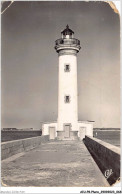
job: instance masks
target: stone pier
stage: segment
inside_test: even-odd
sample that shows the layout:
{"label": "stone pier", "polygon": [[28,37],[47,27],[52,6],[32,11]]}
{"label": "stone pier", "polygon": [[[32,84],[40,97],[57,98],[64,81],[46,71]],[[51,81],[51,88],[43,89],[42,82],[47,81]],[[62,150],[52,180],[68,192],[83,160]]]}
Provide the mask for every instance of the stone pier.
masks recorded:
{"label": "stone pier", "polygon": [[42,143],[40,146],[29,151],[25,151],[24,153],[19,156],[13,156],[9,158],[2,161],[2,184],[6,186],[19,186],[26,187],[30,186],[45,187],[108,187],[109,185],[105,178],[92,158],[90,154],[82,141],[49,141],[51,142]]}

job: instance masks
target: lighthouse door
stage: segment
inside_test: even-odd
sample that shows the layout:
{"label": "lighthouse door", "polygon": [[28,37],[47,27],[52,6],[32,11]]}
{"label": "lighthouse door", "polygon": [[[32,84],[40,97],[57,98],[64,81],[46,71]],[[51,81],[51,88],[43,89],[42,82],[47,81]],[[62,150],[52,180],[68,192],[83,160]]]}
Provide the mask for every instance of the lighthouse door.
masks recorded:
{"label": "lighthouse door", "polygon": [[81,140],[85,138],[86,132],[86,127],[80,127],[79,132],[80,138]]}
{"label": "lighthouse door", "polygon": [[69,138],[70,136],[70,124],[65,124],[64,127],[64,136],[65,138]]}
{"label": "lighthouse door", "polygon": [[55,127],[49,127],[49,135],[50,139],[55,139]]}

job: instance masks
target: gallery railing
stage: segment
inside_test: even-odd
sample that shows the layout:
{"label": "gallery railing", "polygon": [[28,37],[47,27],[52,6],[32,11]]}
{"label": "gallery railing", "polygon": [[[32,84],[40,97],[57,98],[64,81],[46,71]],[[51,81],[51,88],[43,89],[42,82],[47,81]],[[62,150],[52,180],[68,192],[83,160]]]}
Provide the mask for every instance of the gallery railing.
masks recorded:
{"label": "gallery railing", "polygon": [[68,39],[59,39],[55,41],[55,44],[56,46],[61,45],[79,45],[80,47],[80,41],[78,39],[72,38],[70,39],[66,38]]}

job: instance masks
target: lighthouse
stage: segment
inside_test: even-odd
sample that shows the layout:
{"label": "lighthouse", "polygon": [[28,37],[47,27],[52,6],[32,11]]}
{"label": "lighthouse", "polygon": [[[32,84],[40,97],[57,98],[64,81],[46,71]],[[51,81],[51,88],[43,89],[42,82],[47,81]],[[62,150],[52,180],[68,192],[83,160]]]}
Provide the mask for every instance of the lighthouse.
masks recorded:
{"label": "lighthouse", "polygon": [[93,136],[93,122],[91,121],[78,121],[78,89],[77,84],[78,86],[77,73],[77,55],[81,48],[80,43],[80,41],[74,37],[74,32],[70,29],[68,25],[67,25],[65,29],[61,32],[61,37],[55,41],[55,49],[58,54],[58,103],[58,111],[57,120],[52,122],[47,122],[43,123],[42,128],[42,135],[49,135],[49,139],[66,140],[76,140],[80,139],[82,140],[85,136],[86,135]]}
{"label": "lighthouse", "polygon": [[55,46],[56,52],[58,53],[59,63],[58,65],[59,69],[58,94],[58,117],[57,126],[58,132],[57,137],[60,138],[70,138],[76,134],[75,132],[78,131],[78,102],[77,81],[77,54],[79,51],[81,47],[80,46],[80,42],[79,40],[74,38],[74,32],[70,29],[68,25],[67,24],[66,29],[64,29],[61,33],[61,38],[57,40],[56,39]]}

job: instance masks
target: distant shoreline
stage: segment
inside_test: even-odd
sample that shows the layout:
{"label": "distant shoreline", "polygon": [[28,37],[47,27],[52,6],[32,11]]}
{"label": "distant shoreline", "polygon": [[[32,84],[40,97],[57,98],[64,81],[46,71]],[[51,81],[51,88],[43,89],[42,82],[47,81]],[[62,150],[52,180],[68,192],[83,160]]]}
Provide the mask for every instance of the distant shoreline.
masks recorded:
{"label": "distant shoreline", "polygon": [[[119,131],[122,129],[118,128],[93,128],[93,131]],[[13,128],[9,129],[5,128],[7,129],[1,129],[1,131],[16,131],[14,132],[19,131],[43,131],[40,129],[35,129],[37,130],[29,129],[11,129]]]}
{"label": "distant shoreline", "polygon": [[122,129],[118,128],[112,128],[114,129],[110,128],[101,129],[99,128],[94,128],[93,131],[120,131]]}

